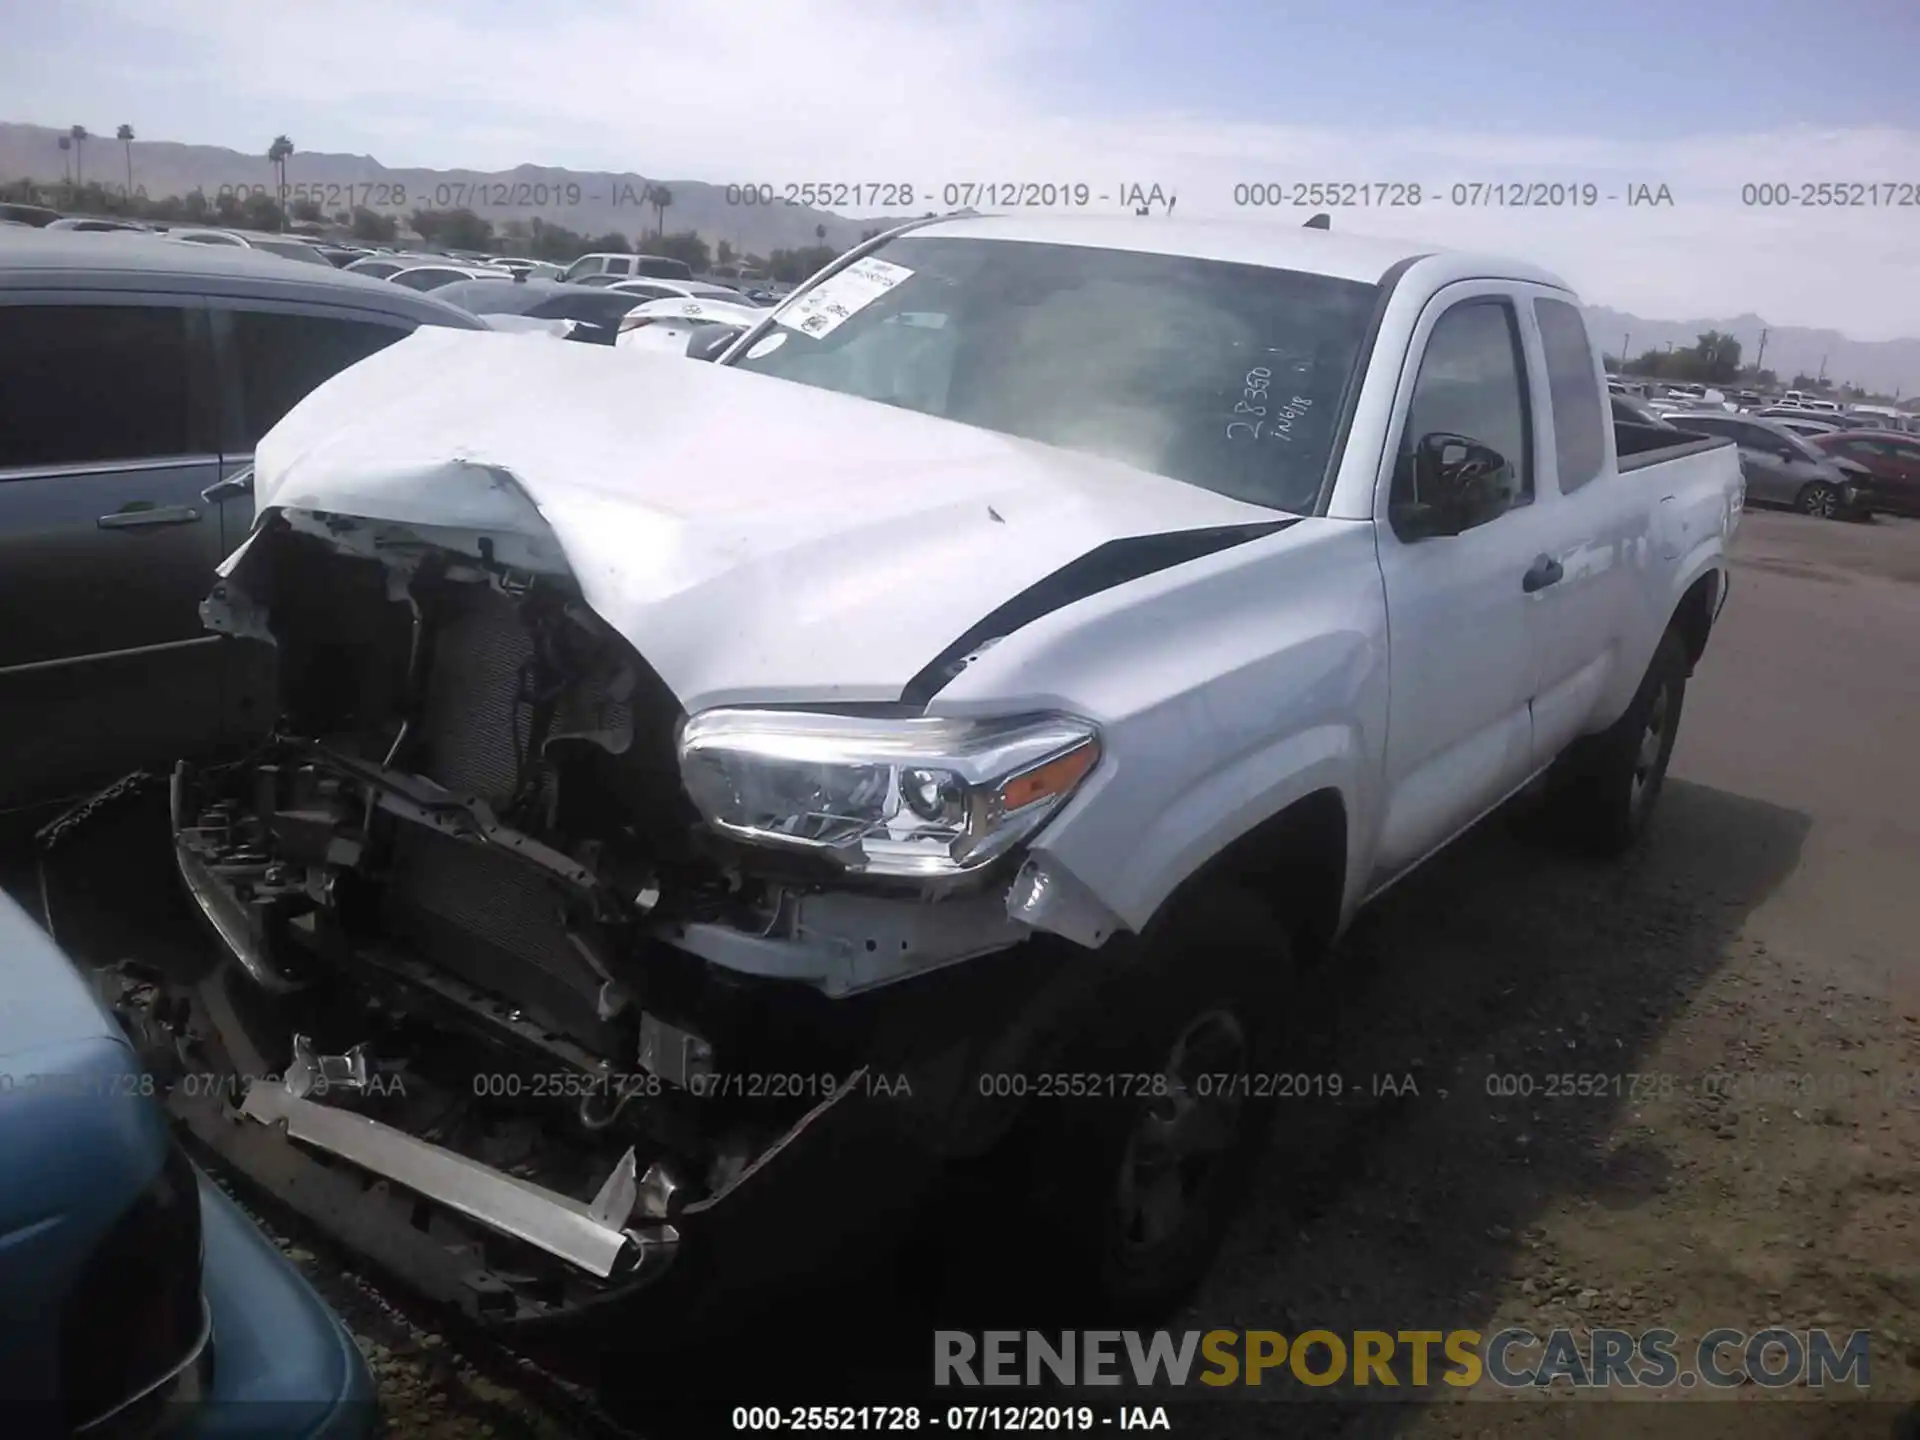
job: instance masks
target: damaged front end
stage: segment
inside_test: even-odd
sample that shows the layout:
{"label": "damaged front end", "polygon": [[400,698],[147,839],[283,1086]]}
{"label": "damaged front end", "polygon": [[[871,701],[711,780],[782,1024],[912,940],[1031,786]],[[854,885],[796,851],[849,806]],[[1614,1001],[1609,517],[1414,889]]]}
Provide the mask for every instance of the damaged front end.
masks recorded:
{"label": "damaged front end", "polygon": [[[971,1078],[1046,1027],[1034,1003],[1060,968],[1008,907],[1016,841],[1080,779],[1097,753],[1089,737],[1027,729],[995,739],[993,784],[969,788],[979,747],[889,777],[908,797],[861,818],[863,776],[805,738],[688,716],[650,665],[586,605],[563,565],[518,541],[290,509],[271,512],[203,607],[208,626],[276,647],[282,719],[247,760],[173,775],[171,802],[179,873],[234,962],[162,1011],[174,1111],[207,1147],[356,1250],[483,1321],[534,1330],[595,1321],[624,1298],[671,1289],[675,1331],[769,1283],[814,1272],[990,1129]],[[791,821],[772,814],[795,765],[816,784]]]}

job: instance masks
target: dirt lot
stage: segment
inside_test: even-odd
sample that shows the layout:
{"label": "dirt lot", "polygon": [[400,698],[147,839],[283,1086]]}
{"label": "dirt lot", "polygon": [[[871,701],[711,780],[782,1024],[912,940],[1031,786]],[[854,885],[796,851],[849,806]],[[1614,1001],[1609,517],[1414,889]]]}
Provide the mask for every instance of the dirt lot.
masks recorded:
{"label": "dirt lot", "polygon": [[[1421,1405],[1186,1401],[1173,1413],[1181,1433],[1444,1437],[1562,1435],[1888,1436],[1920,1385],[1920,976],[1912,950],[1920,903],[1920,523],[1842,525],[1756,512],[1740,537],[1731,605],[1689,693],[1671,777],[1649,844],[1625,866],[1595,868],[1532,844],[1523,803],[1411,878],[1362,920],[1332,963],[1300,984],[1294,1070],[1343,1077],[1344,1098],[1290,1101],[1248,1211],[1205,1290],[1171,1328],[1477,1329],[1668,1325],[1687,1339],[1715,1327],[1871,1328],[1871,1405],[1837,1406],[1802,1389],[1647,1405],[1557,1394],[1504,1402],[1429,1395]],[[990,1265],[941,1244],[690,1367],[637,1366],[608,1382],[607,1407],[643,1435],[726,1433],[725,1406],[809,1399],[854,1404],[900,1397],[925,1385],[930,1329],[1038,1324]],[[364,1296],[345,1308],[371,1331],[398,1434],[547,1431],[498,1390],[462,1377],[439,1345],[377,1319]],[[348,1282],[310,1256],[305,1263],[336,1296]],[[1418,1093],[1373,1097],[1372,1076],[1387,1076]]]}

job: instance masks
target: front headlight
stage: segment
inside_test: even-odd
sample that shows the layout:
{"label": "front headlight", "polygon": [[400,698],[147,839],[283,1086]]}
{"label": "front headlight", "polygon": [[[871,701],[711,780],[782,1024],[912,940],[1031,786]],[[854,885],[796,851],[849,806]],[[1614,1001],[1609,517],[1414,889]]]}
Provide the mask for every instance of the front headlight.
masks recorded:
{"label": "front headlight", "polygon": [[1100,758],[1098,732],[1084,721],[1049,715],[978,721],[932,717],[885,719],[722,708],[697,715],[684,726],[679,745],[681,770],[689,795],[711,825],[739,839],[824,853],[852,869],[876,875],[928,878],[960,874],[983,867],[1034,831],[1071,795]]}

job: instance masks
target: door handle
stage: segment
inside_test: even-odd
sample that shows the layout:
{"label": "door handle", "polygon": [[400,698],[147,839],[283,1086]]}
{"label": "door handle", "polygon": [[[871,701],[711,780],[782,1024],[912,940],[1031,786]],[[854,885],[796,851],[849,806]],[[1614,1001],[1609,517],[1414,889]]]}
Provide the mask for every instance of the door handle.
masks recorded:
{"label": "door handle", "polygon": [[248,469],[238,474],[215,482],[201,491],[202,499],[211,505],[254,493],[254,477],[252,469]]}
{"label": "door handle", "polygon": [[199,522],[202,517],[201,511],[184,505],[143,508],[130,508],[97,517],[97,527],[104,529],[150,528]]}
{"label": "door handle", "polygon": [[1559,582],[1564,577],[1564,570],[1560,562],[1549,556],[1541,555],[1523,577],[1523,590],[1527,593],[1534,593]]}

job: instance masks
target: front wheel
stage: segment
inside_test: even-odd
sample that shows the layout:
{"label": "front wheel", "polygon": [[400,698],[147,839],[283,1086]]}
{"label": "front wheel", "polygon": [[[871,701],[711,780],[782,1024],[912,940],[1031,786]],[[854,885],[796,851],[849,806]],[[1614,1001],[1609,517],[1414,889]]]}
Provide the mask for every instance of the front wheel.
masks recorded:
{"label": "front wheel", "polygon": [[1271,1125],[1274,1106],[1260,1079],[1276,1053],[1291,952],[1280,919],[1243,891],[1218,889],[1167,924],[1148,932],[1128,974],[1118,977],[1061,1067],[1069,1084],[1087,1093],[1043,1097],[1026,1118],[1019,1141],[1030,1183],[1029,1238],[1056,1294],[1073,1298],[1092,1317],[1152,1318],[1169,1310],[1203,1278],[1245,1191],[1251,1166]]}
{"label": "front wheel", "polygon": [[1636,695],[1621,718],[1606,731],[1576,744],[1556,765],[1549,783],[1548,808],[1557,832],[1574,847],[1601,856],[1621,855],[1642,836],[1663,787],[1682,711],[1689,667],[1686,652],[1677,632],[1670,628],[1663,636]]}
{"label": "front wheel", "polygon": [[1837,488],[1823,482],[1814,482],[1803,488],[1798,497],[1797,506],[1803,513],[1825,519],[1835,519],[1841,510],[1841,499]]}

